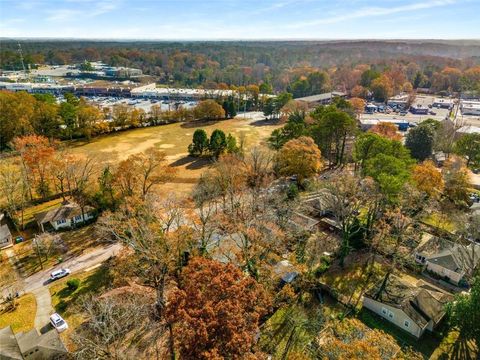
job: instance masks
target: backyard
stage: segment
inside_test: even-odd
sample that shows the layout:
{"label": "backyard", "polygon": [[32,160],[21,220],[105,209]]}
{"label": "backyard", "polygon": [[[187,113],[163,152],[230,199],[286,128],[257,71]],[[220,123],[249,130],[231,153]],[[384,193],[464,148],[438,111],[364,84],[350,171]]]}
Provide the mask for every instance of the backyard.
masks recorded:
{"label": "backyard", "polygon": [[32,329],[34,325],[34,320],[36,312],[36,303],[35,298],[33,294],[28,293],[22,296],[16,300],[17,307],[12,311],[0,309],[0,329],[10,325],[15,333],[21,332],[28,331]]}
{"label": "backyard", "polygon": [[347,257],[344,269],[337,265],[333,265],[326,273],[321,276],[320,280],[335,291],[345,301],[354,304],[361,305],[361,296],[363,292],[378,282],[382,277],[384,273],[384,269],[381,263],[376,262],[371,272],[367,271],[365,263],[367,260],[363,254],[357,254],[353,256]]}

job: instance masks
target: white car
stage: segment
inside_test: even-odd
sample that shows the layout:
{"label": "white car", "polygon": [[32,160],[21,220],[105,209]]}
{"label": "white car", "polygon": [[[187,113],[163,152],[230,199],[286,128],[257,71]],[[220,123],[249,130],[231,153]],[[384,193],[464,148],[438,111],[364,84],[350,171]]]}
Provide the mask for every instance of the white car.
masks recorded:
{"label": "white car", "polygon": [[59,333],[64,331],[64,330],[68,329],[68,325],[64,319],[57,313],[55,313],[50,316],[50,322],[52,325]]}
{"label": "white car", "polygon": [[52,281],[55,280],[62,278],[70,274],[72,272],[68,269],[65,269],[61,268],[63,269],[57,270],[51,273],[50,277]]}

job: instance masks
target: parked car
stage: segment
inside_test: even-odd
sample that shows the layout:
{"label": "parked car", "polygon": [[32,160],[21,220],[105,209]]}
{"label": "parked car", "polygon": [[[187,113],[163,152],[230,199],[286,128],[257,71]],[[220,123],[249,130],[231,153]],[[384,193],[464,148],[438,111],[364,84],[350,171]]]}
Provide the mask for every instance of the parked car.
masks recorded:
{"label": "parked car", "polygon": [[17,236],[15,239],[15,244],[16,244],[20,243],[24,241],[24,238],[21,236]]}
{"label": "parked car", "polygon": [[55,313],[50,316],[50,322],[52,325],[59,333],[65,331],[67,328],[68,330],[68,325],[66,321],[57,313]]}
{"label": "parked car", "polygon": [[436,115],[437,113],[433,111],[429,111],[429,114],[432,115]]}
{"label": "parked car", "polygon": [[65,269],[61,268],[63,269],[57,270],[51,273],[50,277],[52,281],[55,280],[62,278],[70,274],[72,272],[68,269]]}
{"label": "parked car", "polygon": [[401,111],[400,114],[402,116],[406,116],[407,115],[407,111]]}

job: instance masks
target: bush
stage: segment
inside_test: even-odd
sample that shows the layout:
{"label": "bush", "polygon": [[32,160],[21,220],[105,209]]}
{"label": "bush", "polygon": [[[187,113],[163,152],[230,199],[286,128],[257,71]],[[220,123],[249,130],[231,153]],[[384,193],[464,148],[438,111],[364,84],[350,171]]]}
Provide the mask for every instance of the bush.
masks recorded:
{"label": "bush", "polygon": [[68,305],[64,300],[61,300],[55,307],[55,309],[56,311],[61,313],[65,312],[66,309]]}
{"label": "bush", "polygon": [[67,286],[69,290],[73,292],[74,291],[78,288],[80,284],[80,280],[76,278],[74,278],[67,281]]}

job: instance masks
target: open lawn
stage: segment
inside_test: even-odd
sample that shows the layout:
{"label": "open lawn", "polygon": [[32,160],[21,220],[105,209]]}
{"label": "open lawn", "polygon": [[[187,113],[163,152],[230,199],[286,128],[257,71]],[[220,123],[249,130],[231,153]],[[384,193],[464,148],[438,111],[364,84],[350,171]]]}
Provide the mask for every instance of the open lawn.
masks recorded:
{"label": "open lawn", "polygon": [[238,139],[244,136],[246,148],[263,144],[273,130],[282,125],[266,120],[261,120],[261,113],[248,113],[246,119],[241,114],[234,119],[212,122],[175,123],[166,125],[124,131],[95,138],[88,142],[78,141],[71,144],[71,149],[73,153],[94,157],[98,163],[115,163],[124,159],[133,154],[142,152],[151,147],[155,147],[162,150],[167,154],[167,158],[171,165],[177,168],[178,172],[172,183],[167,184],[162,188],[166,191],[172,190],[178,193],[188,193],[196,182],[203,170],[211,163],[207,160],[189,157],[187,149],[195,129],[204,129],[209,136],[216,129],[221,129],[226,133],[230,133]]}
{"label": "open lawn", "polygon": [[0,329],[10,325],[15,333],[31,330],[34,325],[34,320],[36,312],[36,303],[35,298],[33,294],[28,293],[20,297],[17,301],[17,308],[13,311],[0,311]]}
{"label": "open lawn", "polygon": [[333,289],[346,300],[350,299],[350,303],[360,302],[359,300],[363,292],[372,286],[380,280],[384,273],[382,264],[376,262],[373,270],[366,271],[365,264],[366,259],[361,255],[353,255],[348,262],[347,260],[345,266],[343,269],[337,265],[333,266],[325,273],[321,276],[320,280]]}
{"label": "open lawn", "polygon": [[453,220],[445,215],[443,216],[440,214],[435,212],[422,219],[424,223],[440,229],[451,233],[455,231],[458,227]]}
{"label": "open lawn", "polygon": [[[110,282],[109,272],[106,264],[94,269],[78,274],[71,275],[56,282],[49,288],[52,299],[52,305],[56,311],[68,322],[69,329],[61,334],[62,338],[67,345],[71,350],[72,346],[70,337],[74,332],[75,328],[81,325],[84,320],[78,308],[82,297],[92,295],[96,296],[109,286]],[[79,287],[73,291],[68,288],[67,281],[74,278],[79,279],[80,283]]]}

